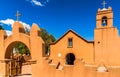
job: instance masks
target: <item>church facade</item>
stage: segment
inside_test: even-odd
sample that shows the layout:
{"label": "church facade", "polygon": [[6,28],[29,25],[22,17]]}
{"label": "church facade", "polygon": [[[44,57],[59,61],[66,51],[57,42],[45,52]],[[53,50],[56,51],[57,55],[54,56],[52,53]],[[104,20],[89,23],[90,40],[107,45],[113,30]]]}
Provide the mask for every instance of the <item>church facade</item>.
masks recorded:
{"label": "church facade", "polygon": [[[59,39],[54,43],[50,44],[50,58],[52,59],[52,63],[57,65],[57,68],[55,69],[61,69],[63,70],[67,68],[68,69],[69,69],[69,77],[106,77],[119,77],[120,75],[120,60],[119,62],[120,56],[120,39],[119,34],[117,28],[113,26],[113,12],[111,7],[107,7],[109,8],[98,9],[98,11],[96,15],[96,27],[94,30],[94,41],[88,41],[79,35],[75,32],[71,30],[70,30],[67,32]],[[71,69],[74,72],[70,72]],[[64,77],[68,77],[68,76],[61,76]]]}
{"label": "church facade", "polygon": [[[55,42],[50,44],[50,54],[49,56],[45,56],[45,44],[40,35],[40,29],[37,24],[33,24],[29,35],[25,33],[25,30],[22,24],[18,21],[14,23],[11,36],[7,36],[5,31],[0,29],[0,77],[14,77],[16,76],[12,73],[13,69],[11,69],[13,65],[12,62],[16,60],[11,58],[11,52],[12,52],[15,45],[19,42],[23,43],[27,46],[30,51],[32,60],[28,61],[29,62],[33,62],[29,65],[31,66],[31,71],[29,74],[33,77],[120,77],[120,60],[119,62],[120,56],[120,36],[119,36],[117,28],[113,26],[113,12],[111,7],[107,7],[109,8],[98,9],[98,11],[96,15],[96,27],[94,30],[94,41],[88,41],[82,37],[72,30],[67,31],[62,37]],[[17,69],[16,65],[14,69]],[[17,72],[16,70],[13,72]]]}

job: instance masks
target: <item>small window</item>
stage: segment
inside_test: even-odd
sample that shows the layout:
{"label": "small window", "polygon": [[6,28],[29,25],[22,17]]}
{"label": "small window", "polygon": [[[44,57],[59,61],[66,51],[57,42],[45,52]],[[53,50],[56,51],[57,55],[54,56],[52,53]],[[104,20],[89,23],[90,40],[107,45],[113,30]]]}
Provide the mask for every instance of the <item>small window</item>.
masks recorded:
{"label": "small window", "polygon": [[70,38],[68,40],[68,47],[73,47],[73,40],[74,39]]}

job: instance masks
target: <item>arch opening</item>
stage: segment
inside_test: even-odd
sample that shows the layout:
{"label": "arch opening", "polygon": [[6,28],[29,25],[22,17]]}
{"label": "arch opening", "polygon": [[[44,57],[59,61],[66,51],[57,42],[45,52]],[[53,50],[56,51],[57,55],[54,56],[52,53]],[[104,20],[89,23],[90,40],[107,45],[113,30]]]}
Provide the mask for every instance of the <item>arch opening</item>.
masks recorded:
{"label": "arch opening", "polygon": [[[8,59],[10,61],[6,63],[6,75],[10,76],[14,76],[17,75],[22,74],[25,69],[26,68],[22,68],[26,66],[24,65],[30,65],[29,62],[30,59],[32,59],[29,49],[24,43],[18,41],[14,41],[16,42],[13,42],[7,47],[5,55],[5,59]],[[28,74],[32,74],[29,72],[24,72],[24,73]],[[31,68],[30,66],[29,68]]]}
{"label": "arch opening", "polygon": [[102,18],[102,26],[107,26],[107,17],[105,16],[103,17]]}
{"label": "arch opening", "polygon": [[66,64],[69,65],[74,65],[75,57],[76,56],[72,53],[68,53],[66,56]]}

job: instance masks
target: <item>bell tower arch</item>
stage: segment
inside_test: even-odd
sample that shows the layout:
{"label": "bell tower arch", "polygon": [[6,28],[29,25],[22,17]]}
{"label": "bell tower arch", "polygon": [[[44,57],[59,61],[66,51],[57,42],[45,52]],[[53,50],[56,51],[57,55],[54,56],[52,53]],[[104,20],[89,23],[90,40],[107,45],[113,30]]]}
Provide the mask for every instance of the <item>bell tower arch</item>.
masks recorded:
{"label": "bell tower arch", "polygon": [[98,9],[98,11],[96,17],[96,28],[101,28],[108,27],[112,27],[113,25],[113,12],[111,7],[108,7],[108,9],[104,8],[102,9]]}

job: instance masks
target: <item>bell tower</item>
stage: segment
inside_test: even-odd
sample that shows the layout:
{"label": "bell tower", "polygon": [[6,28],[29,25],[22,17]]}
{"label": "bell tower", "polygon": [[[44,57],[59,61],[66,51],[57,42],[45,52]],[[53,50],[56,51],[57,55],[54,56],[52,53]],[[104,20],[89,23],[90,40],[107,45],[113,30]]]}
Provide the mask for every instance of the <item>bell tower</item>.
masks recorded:
{"label": "bell tower", "polygon": [[113,50],[117,49],[114,47],[117,47],[112,45],[116,45],[114,44],[119,42],[115,41],[119,39],[118,31],[117,28],[113,26],[113,12],[111,7],[105,8],[105,4],[107,3],[103,2],[103,7],[102,9],[98,9],[96,16],[96,27],[94,31],[94,46],[95,50],[94,48],[95,52],[95,63],[100,64],[98,63],[103,63],[103,65],[109,64],[112,60],[110,60],[111,56],[114,52]]}
{"label": "bell tower", "polygon": [[98,9],[98,11],[96,17],[96,28],[100,28],[111,27],[113,26],[113,12],[111,7],[107,8],[109,9],[104,8],[102,9]]}

